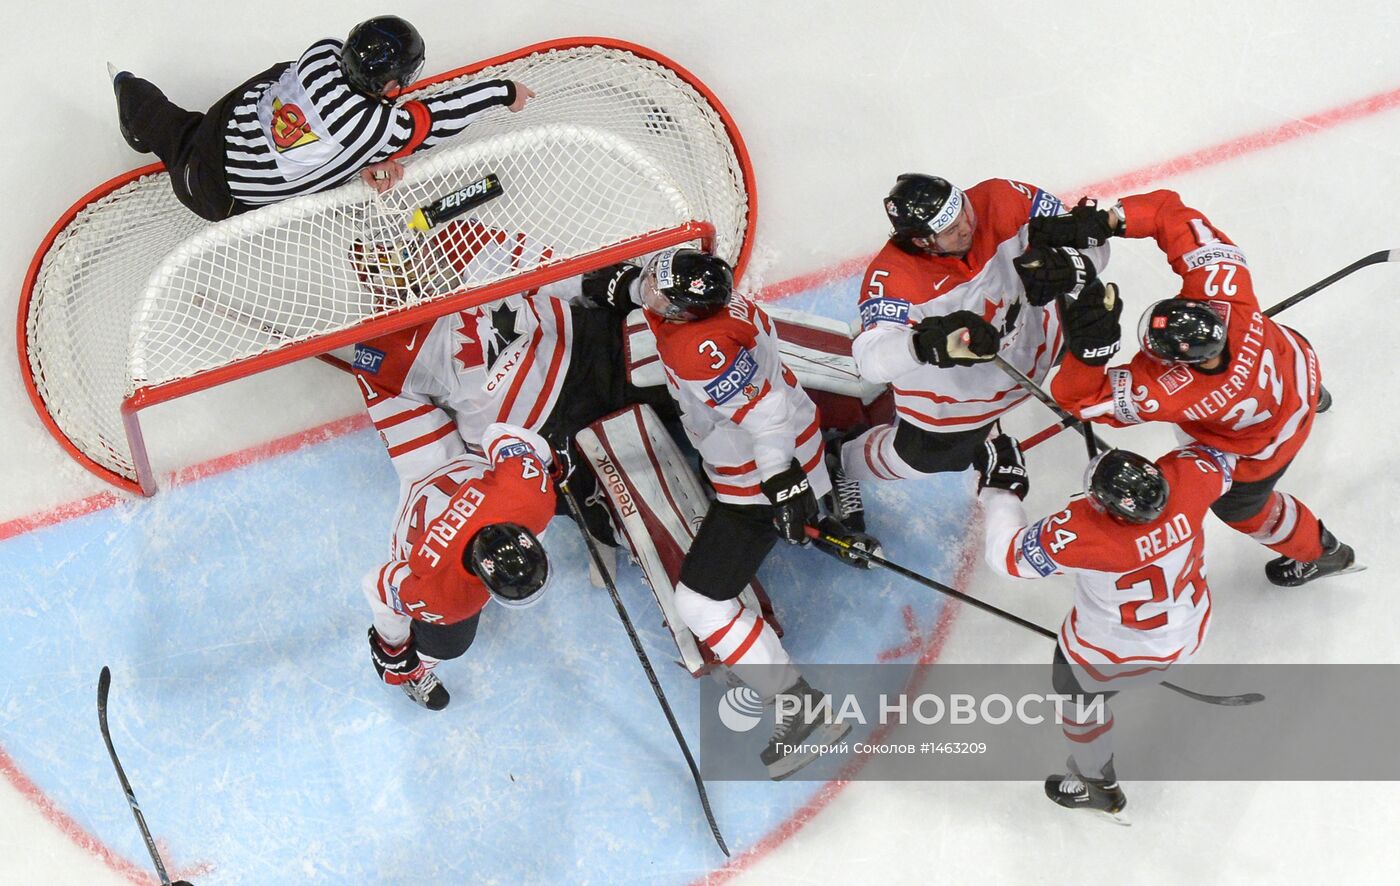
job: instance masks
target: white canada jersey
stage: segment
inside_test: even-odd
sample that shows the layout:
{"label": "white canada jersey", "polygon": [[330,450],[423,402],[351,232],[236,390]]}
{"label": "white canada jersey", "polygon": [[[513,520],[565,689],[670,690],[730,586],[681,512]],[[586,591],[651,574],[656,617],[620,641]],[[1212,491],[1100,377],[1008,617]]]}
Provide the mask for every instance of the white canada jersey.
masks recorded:
{"label": "white canada jersey", "polygon": [[[499,422],[537,432],[557,404],[573,354],[574,334],[570,300],[579,293],[579,278],[570,278],[542,288],[444,316],[430,322],[356,345],[353,368],[374,425],[382,438],[401,481],[410,482],[465,451],[463,441],[479,441],[490,423]],[[550,260],[553,250],[522,234],[506,235],[471,218],[439,228],[429,237],[407,243],[354,243],[347,258],[361,283],[387,306],[411,297],[430,298],[500,275],[501,267],[523,272]]]}
{"label": "white canada jersey", "polygon": [[986,510],[986,561],[996,572],[1014,577],[1036,579],[1066,571],[1075,574],[1074,605],[1061,626],[1059,645],[1069,661],[1100,682],[1140,675],[1188,661],[1199,649],[1208,628],[1211,606],[1204,554],[1204,518],[1211,504],[1230,488],[1235,457],[1198,443],[1170,452],[1155,462],[1170,487],[1167,506],[1159,519],[1140,525],[1122,523],[1096,508],[1086,497],[1076,497],[1063,511],[1028,525],[1020,500],[1007,491],[989,488],[979,494]]}
{"label": "white canada jersey", "polygon": [[[862,329],[852,348],[862,378],[892,385],[898,417],[925,430],[942,433],[972,430],[988,424],[1028,397],[1004,372],[991,363],[943,368],[920,362],[913,353],[913,328],[922,319],[967,310],[980,316],[1001,332],[1000,357],[1037,382],[1044,381],[1063,342],[1057,307],[1033,307],[1026,301],[1024,286],[1011,261],[1027,249],[1029,219],[1064,212],[1059,199],[1031,185],[1001,179],[985,181],[965,191],[976,220],[972,244],[965,257],[908,253],[889,242],[869,265],[863,280],[859,306]],[[1108,248],[1083,250],[1100,270],[1107,264]]]}
{"label": "white canada jersey", "polygon": [[707,474],[720,500],[737,504],[769,505],[760,487],[761,482],[783,471],[795,457],[807,474],[814,494],[821,496],[830,490],[816,406],[781,360],[771,318],[754,303],[736,293],[727,310],[706,319],[684,322],[668,322],[647,311],[646,318],[652,328],[669,389],[678,404],[687,434],[700,453]]}

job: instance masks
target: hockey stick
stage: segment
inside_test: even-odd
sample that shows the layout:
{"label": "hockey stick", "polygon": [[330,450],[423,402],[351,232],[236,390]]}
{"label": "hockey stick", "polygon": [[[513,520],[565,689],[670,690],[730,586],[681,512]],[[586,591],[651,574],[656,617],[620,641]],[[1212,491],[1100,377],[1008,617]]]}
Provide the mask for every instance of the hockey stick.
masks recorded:
{"label": "hockey stick", "polygon": [[1400,249],[1378,251],[1360,259],[1263,311],[1265,316],[1272,317],[1360,269],[1375,264],[1400,261]]}
{"label": "hockey stick", "polygon": [[[983,611],[1006,620],[1049,639],[1058,640],[1058,634],[1036,623],[1027,620],[883,558],[865,551],[837,537],[824,533],[816,527],[808,526],[805,531],[810,538],[834,546],[849,555],[889,570],[924,586],[959,600]],[[1241,706],[1250,705],[1263,701],[1265,697],[1258,693],[1246,693],[1237,695],[1219,696],[1196,692],[1163,680],[1159,685],[1192,699],[1206,703],[1227,706]]]}
{"label": "hockey stick", "polygon": [[[98,695],[98,714],[101,733],[124,792],[161,882],[162,886],[173,886],[165,868],[139,805],[115,750],[110,734],[107,712],[111,680],[110,669],[105,665],[99,674]],[[184,881],[177,882],[190,886]]]}
{"label": "hockey stick", "polygon": [[583,514],[570,488],[566,477],[557,481],[559,491],[580,531],[593,564],[602,577],[616,610],[667,720],[689,768],[707,821],[714,839],[725,856],[729,857],[730,853],[713,813],[702,777],[654,670],[623,604],[612,577],[605,565],[594,540],[588,532]]}
{"label": "hockey stick", "polygon": [[1065,410],[1039,385],[1000,356],[996,354],[991,362],[1015,381],[1017,385],[1040,401],[1059,417],[1061,426],[1066,428],[1078,427],[1084,435],[1088,455],[1091,460],[1097,456],[1099,449],[1111,449],[1094,432],[1091,427]]}

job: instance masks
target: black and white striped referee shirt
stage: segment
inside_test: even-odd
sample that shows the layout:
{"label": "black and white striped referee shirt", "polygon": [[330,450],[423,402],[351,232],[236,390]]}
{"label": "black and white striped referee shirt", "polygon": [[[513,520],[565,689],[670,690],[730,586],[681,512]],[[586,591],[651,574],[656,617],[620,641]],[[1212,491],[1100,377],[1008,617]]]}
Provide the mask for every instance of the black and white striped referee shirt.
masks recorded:
{"label": "black and white striped referee shirt", "polygon": [[231,195],[242,204],[263,205],[335,187],[354,177],[366,165],[432,145],[459,132],[489,108],[512,103],[517,95],[513,82],[501,80],[475,82],[425,98],[393,106],[353,91],[340,70],[341,40],[325,39],[314,44],[276,80],[252,86],[235,104],[225,130],[225,171]]}

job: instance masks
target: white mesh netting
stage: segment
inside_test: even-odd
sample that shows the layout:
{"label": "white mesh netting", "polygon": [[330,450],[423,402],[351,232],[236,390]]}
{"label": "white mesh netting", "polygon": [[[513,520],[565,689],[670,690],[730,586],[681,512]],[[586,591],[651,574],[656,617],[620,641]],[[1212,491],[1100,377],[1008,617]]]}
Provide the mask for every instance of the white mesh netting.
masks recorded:
{"label": "white mesh netting", "polygon": [[[357,324],[392,307],[422,304],[425,320],[440,297],[508,279],[545,262],[560,263],[653,232],[703,220],[715,226],[715,252],[734,263],[740,256],[749,217],[744,170],[721,117],[702,94],[667,68],[627,51],[595,45],[536,52],[469,75],[519,80],[538,93],[522,113],[496,109],[449,142],[412,157],[404,181],[380,198],[358,181],[329,192],[291,200],[218,223],[205,223],[176,202],[164,173],[141,177],[84,207],[52,241],[34,281],[26,322],[28,359],[36,390],[61,433],[88,458],[123,478],[136,476],[120,415],[122,401],[138,389],[186,378]],[[474,222],[452,239],[414,232],[406,224],[416,208],[493,172],[503,184],[503,195],[469,213]],[[449,254],[466,241],[521,234],[535,244],[524,263],[520,251],[494,250],[508,258],[464,264]],[[448,81],[415,94],[421,96],[459,81]]]}

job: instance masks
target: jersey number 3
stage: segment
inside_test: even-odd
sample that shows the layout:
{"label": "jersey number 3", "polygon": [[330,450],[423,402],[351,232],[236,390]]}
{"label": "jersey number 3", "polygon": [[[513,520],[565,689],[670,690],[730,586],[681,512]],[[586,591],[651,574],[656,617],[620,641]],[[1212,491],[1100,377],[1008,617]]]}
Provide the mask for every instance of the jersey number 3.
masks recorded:
{"label": "jersey number 3", "polygon": [[705,340],[700,343],[697,349],[700,354],[708,358],[712,361],[709,367],[712,370],[717,370],[725,366],[726,362],[725,356],[718,348],[713,340]]}

